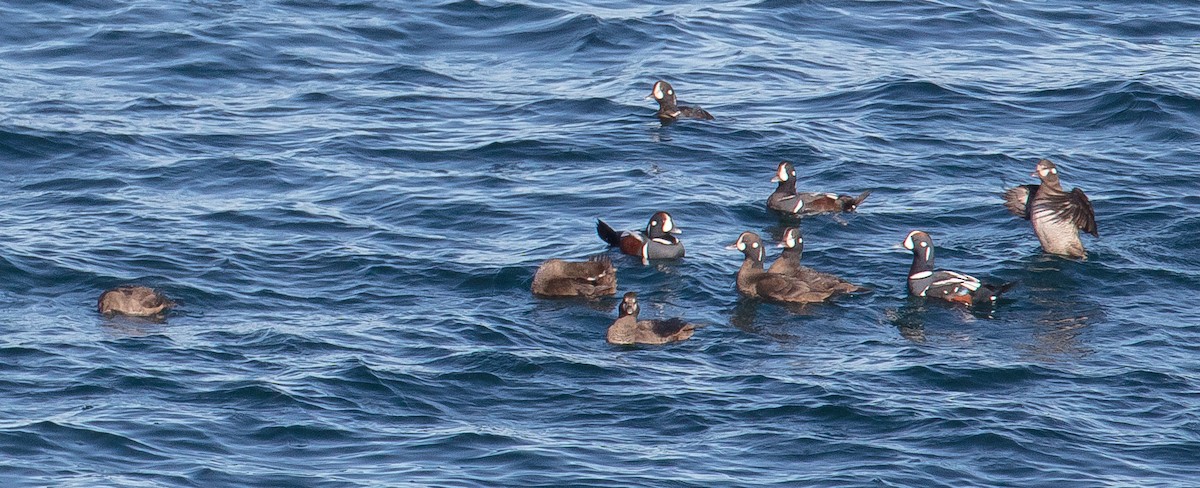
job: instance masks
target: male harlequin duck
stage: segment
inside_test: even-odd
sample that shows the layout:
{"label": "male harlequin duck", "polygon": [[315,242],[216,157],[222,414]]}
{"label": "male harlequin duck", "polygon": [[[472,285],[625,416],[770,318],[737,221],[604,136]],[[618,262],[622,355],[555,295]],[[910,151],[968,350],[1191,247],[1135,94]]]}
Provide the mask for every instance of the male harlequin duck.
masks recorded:
{"label": "male harlequin duck", "polygon": [[713,116],[706,111],[699,107],[678,106],[676,96],[672,86],[665,81],[659,80],[653,85],[651,94],[646,98],[652,98],[658,102],[660,108],[656,114],[664,125],[679,119],[690,119],[713,120]]}
{"label": "male harlequin duck", "polygon": [[776,176],[770,181],[779,183],[776,189],[768,198],[767,203],[768,208],[782,213],[786,215],[797,216],[812,215],[824,213],[855,212],[858,206],[868,197],[871,192],[866,190],[856,197],[831,193],[801,192],[796,192],[796,172],[793,164],[787,161],[782,161],[778,166]]}
{"label": "male harlequin duck", "polygon": [[983,284],[979,279],[961,273],[934,269],[934,248],[931,237],[927,233],[920,231],[911,231],[901,244],[913,253],[913,263],[910,269],[907,283],[910,296],[929,297],[970,305],[985,306],[993,304],[1000,295],[1016,284],[1012,282],[996,285]]}
{"label": "male harlequin duck", "polygon": [[1005,205],[1011,213],[1030,221],[1043,249],[1048,253],[1086,260],[1086,252],[1079,237],[1079,229],[1098,238],[1098,231],[1092,205],[1080,187],[1066,193],[1061,186],[1057,169],[1053,162],[1043,159],[1038,162],[1032,175],[1041,179],[1041,184],[1023,185],[1008,189],[1005,193]]}
{"label": "male harlequin duck", "polygon": [[790,227],[784,230],[783,236],[778,246],[784,248],[780,255],[768,268],[768,272],[790,276],[798,279],[808,284],[811,288],[821,290],[829,290],[835,293],[852,293],[864,289],[830,274],[817,271],[800,264],[803,248],[803,239],[798,228]]}
{"label": "male harlequin duck", "polygon": [[662,344],[689,339],[694,333],[696,326],[678,318],[659,320],[637,321],[640,309],[635,292],[629,292],[624,295],[623,300],[619,307],[619,314],[617,319],[608,329],[606,339],[608,343],[621,345],[644,344]]}
{"label": "male harlequin duck", "polygon": [[645,231],[636,231],[630,230],[619,233],[607,224],[601,220],[597,219],[597,233],[609,246],[619,247],[623,253],[641,258],[644,265],[649,264],[649,259],[671,259],[683,257],[685,252],[682,242],[672,234],[680,234],[681,230],[676,227],[671,216],[666,212],[657,212],[651,218]]}
{"label": "male harlequin duck", "polygon": [[736,277],[736,284],[740,293],[746,296],[780,302],[799,303],[814,303],[823,301],[829,298],[836,292],[832,289],[816,287],[807,282],[789,275],[768,272],[763,269],[763,263],[765,252],[761,238],[755,233],[747,231],[742,233],[736,241],[727,248],[741,251],[745,257]]}
{"label": "male harlequin duck", "polygon": [[540,265],[534,275],[531,288],[534,295],[545,297],[570,297],[579,296],[590,298],[615,295],[617,284],[615,269],[607,256],[599,255],[582,262],[570,262],[559,259],[550,259]]}
{"label": "male harlequin duck", "polygon": [[157,290],[143,286],[125,285],[102,292],[97,303],[98,312],[107,316],[112,316],[117,314],[142,317],[162,316],[176,304]]}

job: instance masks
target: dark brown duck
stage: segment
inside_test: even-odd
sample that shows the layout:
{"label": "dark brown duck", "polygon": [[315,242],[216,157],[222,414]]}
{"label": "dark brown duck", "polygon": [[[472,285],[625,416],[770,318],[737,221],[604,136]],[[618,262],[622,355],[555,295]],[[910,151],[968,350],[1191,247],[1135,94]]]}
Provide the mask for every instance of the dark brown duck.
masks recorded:
{"label": "dark brown duck", "polygon": [[607,342],[619,345],[646,344],[662,344],[689,339],[694,333],[696,326],[678,318],[674,318],[662,320],[637,320],[640,309],[635,292],[627,292],[620,305],[618,318],[609,328],[606,335]]}
{"label": "dark brown duck", "polygon": [[578,297],[594,298],[615,295],[617,284],[615,269],[607,256],[600,255],[581,262],[572,262],[559,259],[550,259],[540,265],[534,275],[531,290],[534,295],[545,297]]}

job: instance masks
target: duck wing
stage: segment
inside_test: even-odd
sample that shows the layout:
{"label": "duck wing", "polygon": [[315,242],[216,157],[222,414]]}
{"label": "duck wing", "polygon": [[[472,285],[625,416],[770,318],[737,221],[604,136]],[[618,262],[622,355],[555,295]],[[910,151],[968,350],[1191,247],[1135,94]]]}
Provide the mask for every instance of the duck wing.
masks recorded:
{"label": "duck wing", "polygon": [[1006,190],[1004,195],[1005,205],[1008,210],[1013,214],[1024,219],[1029,220],[1031,216],[1030,211],[1032,207],[1032,202],[1041,185],[1033,184],[1022,185]]}
{"label": "duck wing", "polygon": [[651,321],[651,331],[656,335],[660,337],[669,337],[674,335],[685,329],[689,324],[681,318],[671,318]]}
{"label": "duck wing", "polygon": [[954,301],[963,301],[970,302],[972,295],[982,285],[981,281],[974,277],[953,271],[938,270],[932,276],[933,280],[923,293],[924,296]]}
{"label": "duck wing", "polygon": [[817,290],[805,282],[789,276],[770,273],[764,273],[756,280],[755,287],[758,296],[771,300],[782,302],[801,303],[820,302],[828,298],[833,293],[828,290]]}

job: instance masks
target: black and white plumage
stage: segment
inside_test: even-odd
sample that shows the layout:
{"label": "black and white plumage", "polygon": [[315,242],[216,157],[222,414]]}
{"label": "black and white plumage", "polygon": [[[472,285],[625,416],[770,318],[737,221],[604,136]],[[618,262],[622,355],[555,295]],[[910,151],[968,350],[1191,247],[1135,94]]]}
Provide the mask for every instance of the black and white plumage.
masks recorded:
{"label": "black and white plumage", "polygon": [[954,271],[934,270],[934,247],[931,237],[923,231],[911,231],[901,244],[913,253],[913,261],[907,281],[909,295],[920,297],[927,297],[971,305],[989,305],[995,302],[999,296],[1016,284],[1011,282],[998,285],[985,284],[975,277]]}
{"label": "black and white plumage", "polygon": [[798,192],[796,187],[797,175],[794,164],[787,161],[783,161],[778,164],[776,175],[770,181],[778,183],[777,187],[768,198],[767,203],[768,208],[784,215],[795,216],[802,216],[826,213],[855,212],[860,204],[868,197],[871,192],[866,190],[856,197],[848,195],[839,195],[835,193],[813,192]]}
{"label": "black and white plumage", "polygon": [[625,254],[640,257],[644,266],[648,265],[650,259],[675,259],[684,257],[685,251],[683,243],[675,236],[682,233],[669,213],[660,211],[652,215],[644,231],[631,230],[617,231],[603,221],[598,219],[596,228],[598,236],[611,246],[617,247]]}
{"label": "black and white plumage", "polygon": [[652,93],[646,98],[652,98],[658,102],[659,108],[656,114],[664,126],[678,119],[688,119],[713,120],[713,116],[702,108],[698,107],[681,106],[677,104],[677,98],[673,87],[666,81],[658,80],[652,87]]}
{"label": "black and white plumage", "polygon": [[1061,186],[1056,164],[1044,159],[1039,161],[1032,175],[1040,178],[1041,184],[1022,185],[1006,190],[1004,196],[1006,208],[1015,215],[1030,221],[1042,247],[1048,253],[1086,260],[1086,252],[1079,236],[1080,230],[1098,237],[1098,231],[1093,207],[1088,198],[1079,187],[1067,192]]}

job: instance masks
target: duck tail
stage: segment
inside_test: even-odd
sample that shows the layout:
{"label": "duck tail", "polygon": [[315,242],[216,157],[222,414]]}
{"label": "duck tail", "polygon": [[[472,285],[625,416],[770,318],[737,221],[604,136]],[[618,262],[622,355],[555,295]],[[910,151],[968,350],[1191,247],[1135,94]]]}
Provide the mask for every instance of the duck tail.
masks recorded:
{"label": "duck tail", "polygon": [[596,227],[597,233],[602,240],[606,242],[609,246],[616,247],[620,246],[621,237],[620,233],[598,218]]}
{"label": "duck tail", "polygon": [[997,299],[1003,294],[1018,284],[1014,281],[1004,283],[1000,285],[983,285],[975,297],[973,301],[975,305],[987,305],[994,304]]}

